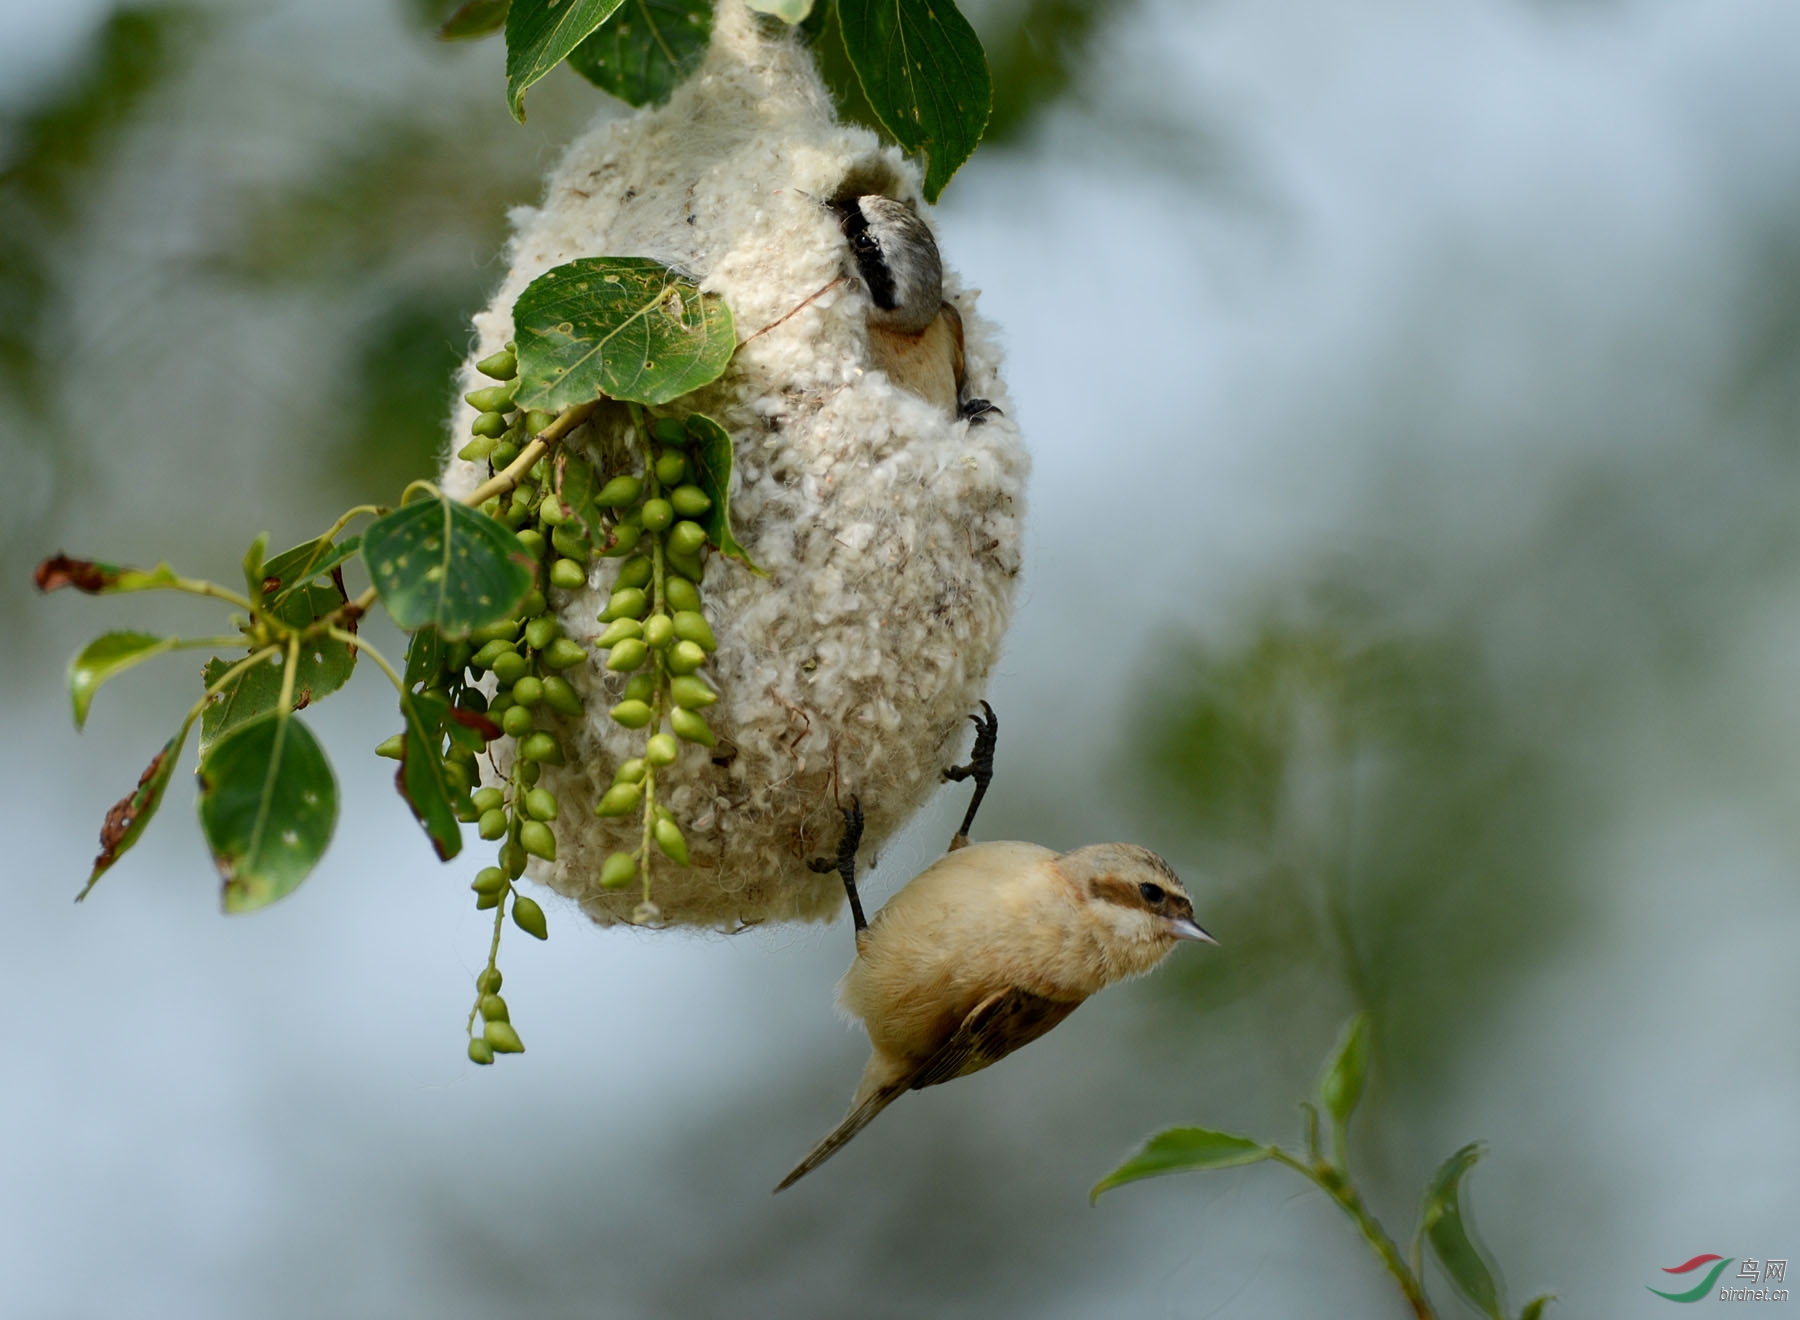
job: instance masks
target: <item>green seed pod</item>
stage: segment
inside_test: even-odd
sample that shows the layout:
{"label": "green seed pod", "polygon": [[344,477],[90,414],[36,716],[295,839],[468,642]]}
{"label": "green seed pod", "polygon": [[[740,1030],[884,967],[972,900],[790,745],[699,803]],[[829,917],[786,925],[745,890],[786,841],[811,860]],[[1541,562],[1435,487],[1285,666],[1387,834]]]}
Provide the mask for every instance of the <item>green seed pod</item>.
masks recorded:
{"label": "green seed pod", "polygon": [[473,802],[479,811],[486,812],[503,806],[504,800],[502,791],[498,788],[489,786],[479,789],[473,795]]}
{"label": "green seed pod", "polygon": [[468,1056],[471,1062],[480,1065],[491,1065],[494,1060],[494,1048],[483,1038],[472,1038],[468,1045]]}
{"label": "green seed pod", "polygon": [[399,760],[404,756],[405,737],[404,733],[397,733],[382,741],[376,748],[376,754],[385,758]]}
{"label": "green seed pod", "polygon": [[602,868],[599,884],[605,889],[620,889],[630,884],[637,874],[637,865],[635,860],[630,854],[623,852],[614,852],[608,856]]}
{"label": "green seed pod", "polygon": [[541,589],[533,588],[520,602],[514,613],[514,618],[529,619],[541,615],[545,612],[547,604],[545,596]]}
{"label": "green seed pod", "polygon": [[475,390],[465,395],[465,401],[480,412],[505,412],[514,410],[513,397],[517,388],[516,384],[503,384]]}
{"label": "green seed pod", "polygon": [[446,761],[444,768],[444,773],[446,784],[452,796],[463,794],[468,790],[472,782],[470,769],[462,764]]}
{"label": "green seed pod", "polygon": [[527,820],[520,826],[520,843],[527,853],[547,861],[554,861],[556,856],[556,846],[554,833],[546,823],[540,820]]}
{"label": "green seed pod", "polygon": [[712,506],[712,500],[702,488],[693,484],[678,485],[670,494],[670,501],[677,514],[686,518],[696,518],[706,513]]}
{"label": "green seed pod", "polygon": [[572,558],[559,558],[551,565],[548,576],[551,586],[566,591],[578,590],[586,585],[587,575],[582,565]]}
{"label": "green seed pod", "polygon": [[534,900],[524,896],[516,896],[511,911],[515,924],[522,930],[540,940],[547,939],[547,923],[542,909]]}
{"label": "green seed pod", "polygon": [[541,680],[534,675],[528,674],[518,679],[510,691],[514,701],[518,707],[528,707],[536,705],[543,698],[543,685]]}
{"label": "green seed pod", "polygon": [[471,640],[478,645],[484,645],[493,641],[510,641],[518,637],[520,629],[520,621],[518,617],[510,617],[474,630],[471,634]]}
{"label": "green seed pod", "polygon": [[679,865],[686,866],[688,862],[688,851],[685,839],[680,830],[673,821],[659,818],[653,824],[652,835],[659,849],[667,856]]}
{"label": "green seed pod", "polygon": [[500,412],[481,412],[471,427],[471,432],[474,436],[487,438],[497,441],[510,427],[504,414]]}
{"label": "green seed pod", "polygon": [[642,507],[641,521],[644,528],[650,531],[660,531],[668,527],[674,519],[673,508],[666,499],[654,498],[645,501]]}
{"label": "green seed pod", "polygon": [[689,440],[687,426],[683,419],[672,417],[661,417],[652,421],[650,428],[651,435],[660,443],[668,445],[685,445]]}
{"label": "green seed pod", "polygon": [[494,448],[488,459],[496,469],[503,469],[517,459],[519,452],[519,446],[511,441],[503,439]]}
{"label": "green seed pod", "polygon": [[503,716],[505,711],[514,705],[510,690],[503,690],[496,695],[487,713],[496,720]]}
{"label": "green seed pod", "polygon": [[490,1048],[493,1053],[500,1054],[523,1053],[525,1048],[515,1029],[509,1022],[490,1022],[484,1025],[483,1040]]}
{"label": "green seed pod", "polygon": [[466,667],[468,660],[474,649],[467,640],[463,640],[449,643],[445,652],[444,665],[446,670],[452,674],[458,674]]}
{"label": "green seed pod", "polygon": [[508,830],[508,818],[504,809],[496,808],[482,812],[478,821],[478,831],[482,839],[491,841],[504,837]]}
{"label": "green seed pod", "polygon": [[682,520],[674,525],[668,534],[667,546],[670,554],[676,556],[689,556],[697,554],[701,547],[706,544],[706,534],[703,527],[691,520]]}
{"label": "green seed pod", "polygon": [[572,519],[555,528],[551,536],[551,543],[560,556],[578,561],[578,565],[584,565],[592,553],[592,545],[582,524],[577,520]]}
{"label": "green seed pod", "polygon": [[497,441],[490,437],[478,436],[459,449],[457,457],[467,462],[476,463],[482,462],[490,458],[497,448]]}
{"label": "green seed pod", "polygon": [[670,673],[678,675],[691,673],[705,662],[706,653],[699,645],[691,641],[682,640],[675,643],[669,648],[665,663]]}
{"label": "green seed pod", "polygon": [[498,994],[484,994],[479,1001],[479,1012],[484,1020],[490,1022],[505,1022],[509,1020],[509,1012],[504,1000]]}
{"label": "green seed pod", "polygon": [[638,526],[621,523],[612,529],[612,541],[602,553],[604,557],[616,557],[630,554],[639,543],[643,530]]}
{"label": "green seed pod", "polygon": [[609,649],[626,640],[642,637],[644,626],[634,618],[621,618],[612,621],[602,634],[595,640],[596,649]]}
{"label": "green seed pod", "polygon": [[615,783],[638,784],[644,779],[646,772],[646,764],[642,758],[631,758],[621,763],[614,775]]}
{"label": "green seed pod", "polygon": [[595,815],[601,817],[623,816],[635,810],[641,798],[642,788],[637,784],[624,784],[614,783],[601,797],[594,810]]}
{"label": "green seed pod", "polygon": [[527,645],[536,650],[541,650],[549,646],[562,633],[560,621],[553,615],[542,614],[530,620],[526,627],[525,638]]}
{"label": "green seed pod", "polygon": [[498,968],[490,966],[478,974],[476,985],[478,992],[482,994],[497,994],[503,985],[503,975]]}
{"label": "green seed pod", "polygon": [[525,799],[525,806],[528,814],[537,820],[546,822],[556,820],[558,813],[558,804],[556,796],[549,789],[538,787],[529,790]]}
{"label": "green seed pod", "polygon": [[527,787],[535,786],[540,776],[540,766],[534,762],[520,762],[516,768],[519,780]]}
{"label": "green seed pod", "polygon": [[646,622],[644,630],[644,639],[646,644],[653,649],[661,649],[669,644],[674,638],[674,627],[669,615],[662,613],[658,613],[651,616]]}
{"label": "green seed pod", "polygon": [[482,374],[499,381],[508,381],[517,376],[518,372],[516,355],[512,352],[502,350],[483,359],[475,364],[475,369]]}
{"label": "green seed pod", "polygon": [[688,462],[685,455],[676,451],[669,450],[664,452],[656,459],[655,470],[658,481],[665,487],[677,487],[684,481],[688,472]]}
{"label": "green seed pod", "polygon": [[541,653],[540,658],[543,665],[551,669],[566,669],[583,663],[587,658],[587,652],[581,645],[566,637],[560,637],[555,640]]}
{"label": "green seed pod", "polygon": [[533,528],[526,527],[515,534],[525,547],[528,553],[534,560],[542,558],[546,542],[542,533]]}
{"label": "green seed pod", "polygon": [[676,734],[688,741],[710,747],[716,744],[715,737],[703,717],[691,710],[677,707],[670,712],[670,725]]}
{"label": "green seed pod", "polygon": [[556,413],[540,410],[530,410],[525,414],[522,424],[522,429],[527,436],[535,437],[540,434],[556,420]]}
{"label": "green seed pod", "polygon": [[717,694],[706,682],[694,674],[674,676],[670,682],[670,695],[676,706],[688,709],[697,709],[709,706],[717,701]]}
{"label": "green seed pod", "polygon": [[642,482],[637,476],[619,475],[609,480],[595,496],[595,502],[598,506],[608,508],[621,508],[636,504],[642,492]]}
{"label": "green seed pod", "polygon": [[665,582],[665,600],[671,609],[678,612],[698,612],[701,606],[700,594],[693,581],[681,578],[675,578]]}
{"label": "green seed pod", "polygon": [[614,584],[614,590],[634,587],[641,588],[648,585],[653,575],[653,564],[650,558],[642,556],[633,556],[622,564]]}
{"label": "green seed pod", "polygon": [[607,669],[614,672],[631,672],[641,667],[647,657],[648,651],[644,641],[637,639],[625,639],[611,649],[606,664]]}
{"label": "green seed pod", "polygon": [[616,590],[611,594],[607,607],[598,617],[598,621],[608,623],[621,618],[641,619],[647,608],[646,596],[642,588],[624,588]]}
{"label": "green seed pod", "polygon": [[544,702],[553,710],[565,716],[580,716],[584,710],[583,704],[575,690],[565,679],[555,674],[546,676],[542,681]]}
{"label": "green seed pod", "polygon": [[492,910],[498,906],[502,898],[502,894],[497,892],[490,894],[478,894],[476,900],[476,907],[478,911]]}
{"label": "green seed pod", "polygon": [[683,610],[674,615],[674,634],[682,640],[694,643],[707,652],[715,651],[718,647],[713,632],[702,614],[693,610]]}
{"label": "green seed pod", "polygon": [[541,524],[554,528],[560,527],[567,519],[569,515],[565,510],[560,498],[554,491],[544,495],[537,505],[537,519]]}
{"label": "green seed pod", "polygon": [[679,752],[678,744],[674,735],[667,733],[659,733],[652,736],[647,740],[644,759],[652,766],[663,766],[671,764],[677,759]]}
{"label": "green seed pod", "polygon": [[671,551],[666,556],[667,565],[689,581],[697,584],[704,576],[704,567],[698,555],[682,555]]}
{"label": "green seed pod", "polygon": [[530,709],[516,704],[508,707],[501,719],[501,727],[507,736],[517,739],[522,739],[529,735],[535,727],[535,722]]}
{"label": "green seed pod", "polygon": [[655,690],[655,680],[652,674],[645,673],[633,676],[627,683],[623,693],[623,699],[650,703],[653,698]]}
{"label": "green seed pod", "polygon": [[517,753],[521,759],[545,764],[558,765],[564,764],[564,757],[560,745],[554,736],[546,731],[539,730],[522,739]]}
{"label": "green seed pod", "polygon": [[499,892],[507,886],[508,882],[504,872],[497,865],[480,869],[471,886],[474,891],[482,894]]}
{"label": "green seed pod", "polygon": [[523,850],[516,841],[509,839],[498,848],[497,862],[511,880],[517,880],[523,873],[527,859]]}

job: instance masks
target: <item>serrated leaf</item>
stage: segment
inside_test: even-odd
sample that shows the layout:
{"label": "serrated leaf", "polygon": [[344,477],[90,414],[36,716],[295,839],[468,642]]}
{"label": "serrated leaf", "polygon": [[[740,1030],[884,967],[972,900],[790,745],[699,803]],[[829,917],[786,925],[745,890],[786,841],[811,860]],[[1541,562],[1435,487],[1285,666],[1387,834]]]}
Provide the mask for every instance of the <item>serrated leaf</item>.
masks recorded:
{"label": "serrated leaf", "polygon": [[844,46],[870,104],[883,125],[906,151],[926,153],[924,188],[925,199],[935,204],[947,182],[978,146],[993,104],[991,78],[979,38],[952,0],[838,0],[838,16]]}
{"label": "serrated leaf", "polygon": [[403,694],[400,703],[405,724],[402,757],[395,776],[396,787],[431,840],[440,860],[447,861],[459,854],[463,841],[454,806],[455,795],[446,776],[440,734],[450,703],[427,694]]}
{"label": "serrated leaf", "polygon": [[462,640],[473,630],[507,618],[532,588],[534,561],[516,535],[495,520],[455,501],[441,498],[418,500],[376,521],[364,532],[362,556],[382,603],[399,626],[408,632],[432,625],[446,641]]}
{"label": "serrated leaf", "polygon": [[169,652],[178,644],[179,639],[132,631],[113,631],[97,637],[72,659],[67,674],[75,724],[78,729],[84,727],[94,695],[102,684],[123,671],[155,656]]}
{"label": "serrated leaf", "polygon": [[737,561],[757,576],[768,577],[767,573],[754,563],[733,535],[730,522],[729,496],[734,449],[729,432],[718,422],[705,414],[694,413],[687,418],[690,461],[695,473],[694,480],[710,498],[711,506],[698,520],[705,529],[710,543],[722,554]]}
{"label": "serrated leaf", "polygon": [[283,552],[264,564],[262,587],[268,601],[279,602],[304,586],[315,585],[317,580],[357,554],[361,544],[361,536],[353,535],[335,543],[320,537]]}
{"label": "serrated leaf", "polygon": [[572,50],[605,22],[619,6],[622,0],[513,0],[506,16],[508,106],[516,120],[524,121],[523,99],[525,92],[566,58]]}
{"label": "serrated leaf", "polygon": [[223,905],[228,914],[257,910],[291,893],[309,874],[329,844],[337,813],[337,788],[331,767],[314,735],[288,711],[278,709],[229,732],[200,760],[199,812],[202,829],[224,883]]}
{"label": "serrated leaf", "polygon": [[1241,1166],[1271,1158],[1270,1147],[1246,1137],[1197,1127],[1181,1127],[1169,1129],[1150,1138],[1139,1151],[1096,1184],[1090,1193],[1090,1202],[1096,1202],[1101,1193],[1114,1187],[1151,1177],[1175,1173]]}
{"label": "serrated leaf", "polygon": [[695,283],[661,263],[647,258],[582,258],[548,271],[530,284],[514,305],[515,335],[521,380],[516,397],[521,407],[556,412],[603,397],[649,404],[664,404],[716,379],[727,368],[736,346],[732,314],[718,294],[702,294]]}
{"label": "serrated leaf", "polygon": [[1506,1320],[1500,1309],[1498,1290],[1491,1270],[1467,1229],[1460,1204],[1460,1181],[1480,1157],[1480,1143],[1469,1143],[1441,1164],[1428,1186],[1420,1225],[1445,1273],[1472,1304],[1491,1320]]}
{"label": "serrated leaf", "polygon": [[177,587],[182,581],[167,563],[162,563],[148,571],[97,561],[73,559],[63,554],[43,560],[34,571],[34,581],[39,590],[46,592],[68,587],[90,594],[114,594]]}
{"label": "serrated leaf", "polygon": [[1363,1011],[1352,1017],[1343,1030],[1331,1061],[1320,1083],[1319,1092],[1321,1104],[1340,1130],[1348,1121],[1364,1092],[1368,1059],[1369,1015]]}
{"label": "serrated leaf", "polygon": [[712,0],[625,0],[616,15],[573,49],[568,58],[571,68],[596,86],[636,107],[661,103],[698,67],[711,38]]}
{"label": "serrated leaf", "polygon": [[510,0],[468,0],[450,15],[438,29],[437,35],[440,40],[455,41],[481,38],[501,29],[506,23]]}
{"label": "serrated leaf", "polygon": [[[280,656],[246,669],[209,698],[203,710],[200,747],[202,757],[227,733],[274,710],[279,702],[285,658]],[[323,637],[299,648],[291,709],[300,710],[345,685],[354,670],[356,654],[346,643]],[[242,659],[211,658],[203,669],[203,683],[209,689]]]}
{"label": "serrated leaf", "polygon": [[94,861],[89,878],[75,900],[81,902],[101,877],[134,845],[160,806],[193,722],[192,715],[183,723],[175,736],[168,740],[143,771],[135,788],[108,811],[100,835],[101,849]]}
{"label": "serrated leaf", "polygon": [[813,0],[746,0],[747,8],[775,16],[790,24],[798,24],[806,20],[814,9]]}

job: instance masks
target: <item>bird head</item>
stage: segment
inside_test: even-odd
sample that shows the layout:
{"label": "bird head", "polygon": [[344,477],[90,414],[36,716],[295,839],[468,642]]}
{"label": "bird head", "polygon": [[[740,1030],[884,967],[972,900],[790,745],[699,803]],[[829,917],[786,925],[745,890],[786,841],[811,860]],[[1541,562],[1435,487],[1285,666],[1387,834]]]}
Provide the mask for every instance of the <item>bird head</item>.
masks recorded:
{"label": "bird head", "polygon": [[918,334],[937,316],[942,304],[942,262],[929,226],[912,208],[887,196],[871,193],[833,203],[859,273],[873,304],[870,321],[904,333]]}
{"label": "bird head", "polygon": [[1171,865],[1152,851],[1134,844],[1113,843],[1087,846],[1062,855],[1056,865],[1085,902],[1084,912],[1097,929],[1096,936],[1117,976],[1137,975],[1149,970],[1181,941],[1218,942],[1195,921],[1192,903]]}

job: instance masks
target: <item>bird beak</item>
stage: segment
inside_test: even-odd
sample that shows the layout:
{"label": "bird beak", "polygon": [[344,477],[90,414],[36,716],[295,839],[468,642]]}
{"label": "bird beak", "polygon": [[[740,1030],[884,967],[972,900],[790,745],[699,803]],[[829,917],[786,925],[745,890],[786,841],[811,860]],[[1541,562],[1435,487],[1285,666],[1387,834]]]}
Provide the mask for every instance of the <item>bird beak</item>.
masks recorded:
{"label": "bird beak", "polygon": [[1218,942],[1214,937],[1191,919],[1186,917],[1169,918],[1168,928],[1171,935],[1176,939],[1210,943],[1216,946]]}

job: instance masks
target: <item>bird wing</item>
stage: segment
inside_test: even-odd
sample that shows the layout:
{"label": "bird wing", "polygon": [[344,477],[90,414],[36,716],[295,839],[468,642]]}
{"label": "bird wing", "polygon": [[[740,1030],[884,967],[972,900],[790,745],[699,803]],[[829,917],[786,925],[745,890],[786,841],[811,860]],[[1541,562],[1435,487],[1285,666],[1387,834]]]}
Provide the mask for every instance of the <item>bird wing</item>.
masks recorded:
{"label": "bird wing", "polygon": [[966,1017],[954,1033],[907,1078],[905,1084],[914,1090],[948,1081],[987,1066],[1041,1036],[1065,1019],[1083,1001],[1050,999],[1014,986],[986,997]]}

